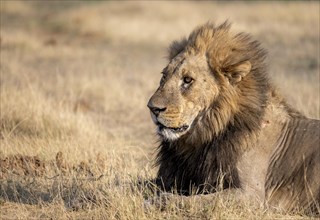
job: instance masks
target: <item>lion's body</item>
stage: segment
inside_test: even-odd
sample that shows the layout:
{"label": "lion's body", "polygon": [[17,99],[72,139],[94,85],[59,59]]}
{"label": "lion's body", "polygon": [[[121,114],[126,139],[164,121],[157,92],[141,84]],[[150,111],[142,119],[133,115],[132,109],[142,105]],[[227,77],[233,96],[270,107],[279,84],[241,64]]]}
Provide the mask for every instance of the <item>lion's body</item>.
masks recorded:
{"label": "lion's body", "polygon": [[320,189],[319,184],[320,162],[319,164],[320,154],[319,146],[320,140],[320,124],[318,120],[314,120],[301,117],[287,117],[290,115],[282,112],[281,104],[277,103],[271,103],[266,109],[265,115],[262,127],[258,136],[256,144],[249,150],[244,152],[238,162],[237,167],[240,181],[240,185],[244,193],[253,196],[257,196],[262,201],[264,201],[271,206],[285,210],[291,210],[297,208],[307,209],[314,205],[317,200],[319,203]]}
{"label": "lion's body", "polygon": [[159,168],[158,175],[158,183],[165,191],[176,190],[181,194],[204,193],[215,192],[220,185],[224,188],[233,187],[241,189],[245,194],[257,197],[271,206],[279,207],[286,210],[291,210],[298,207],[306,209],[319,203],[320,193],[320,121],[308,119],[289,106],[275,90],[267,77],[264,60],[266,52],[262,49],[257,41],[253,41],[250,36],[242,33],[234,35],[229,32],[229,25],[226,23],[216,28],[211,24],[204,25],[192,32],[189,38],[172,44],[169,53],[170,64],[164,69],[164,76],[158,89],[150,100],[148,105],[152,112],[152,116],[158,127],[158,132],[162,140],[159,150],[158,159]]}

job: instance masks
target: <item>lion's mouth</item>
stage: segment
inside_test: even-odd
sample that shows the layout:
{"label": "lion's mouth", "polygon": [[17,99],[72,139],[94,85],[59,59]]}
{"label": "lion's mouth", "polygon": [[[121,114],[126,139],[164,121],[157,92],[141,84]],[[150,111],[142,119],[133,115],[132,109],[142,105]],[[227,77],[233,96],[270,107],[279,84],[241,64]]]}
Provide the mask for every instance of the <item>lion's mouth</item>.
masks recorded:
{"label": "lion's mouth", "polygon": [[187,125],[182,125],[184,126],[173,128],[175,127],[169,127],[165,126],[162,124],[158,122],[157,121],[157,125],[159,129],[159,131],[161,131],[165,129],[168,129],[175,133],[180,133],[185,131],[190,127]]}

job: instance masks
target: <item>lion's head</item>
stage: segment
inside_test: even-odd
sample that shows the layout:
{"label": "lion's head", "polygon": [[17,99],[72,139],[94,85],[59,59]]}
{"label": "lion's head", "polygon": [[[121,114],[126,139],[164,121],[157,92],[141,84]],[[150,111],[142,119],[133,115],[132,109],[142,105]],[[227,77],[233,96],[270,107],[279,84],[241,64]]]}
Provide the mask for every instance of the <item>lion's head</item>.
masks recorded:
{"label": "lion's head", "polygon": [[[151,116],[158,129],[158,134],[165,140],[173,141],[185,136],[189,139],[200,138],[205,142],[220,132],[226,127],[227,123],[232,122],[236,113],[240,111],[241,106],[240,101],[246,94],[246,90],[250,90],[251,98],[246,96],[246,100],[252,101],[252,103],[243,103],[246,105],[259,106],[260,97],[257,99],[252,96],[259,85],[256,81],[256,76],[254,82],[250,75],[256,73],[258,68],[260,74],[263,67],[263,61],[266,53],[259,47],[259,43],[251,40],[250,36],[243,34],[235,35],[229,32],[230,26],[227,22],[217,27],[210,23],[204,25],[198,28],[190,34],[189,38],[173,42],[170,47],[169,52],[169,63],[162,71],[163,76],[158,89],[150,99],[148,105],[151,111]],[[205,132],[198,133],[201,131],[212,131],[211,133]],[[264,77],[262,73],[260,77]]]}

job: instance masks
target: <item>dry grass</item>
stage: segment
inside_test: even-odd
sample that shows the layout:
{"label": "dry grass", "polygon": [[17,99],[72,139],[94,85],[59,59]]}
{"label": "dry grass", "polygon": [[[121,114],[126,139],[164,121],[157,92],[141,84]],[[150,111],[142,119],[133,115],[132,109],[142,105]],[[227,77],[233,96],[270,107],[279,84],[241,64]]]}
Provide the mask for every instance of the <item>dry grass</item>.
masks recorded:
{"label": "dry grass", "polygon": [[161,69],[165,66],[166,48],[171,41],[186,35],[197,25],[212,19],[218,23],[227,19],[234,23],[234,30],[250,32],[270,51],[270,73],[275,82],[291,103],[308,116],[314,118],[320,118],[319,103],[319,2],[265,3],[157,2],[33,2],[1,1],[1,66],[0,169],[0,219],[48,218],[143,219],[191,219],[267,218],[302,218],[306,216],[274,213],[237,202],[234,198],[222,197],[203,203],[193,200],[173,200],[166,208],[154,206],[145,207],[145,200],[154,196],[137,182],[141,179],[149,179],[155,176],[156,170],[152,165],[157,141],[152,131],[153,127],[146,105],[147,101],[158,84]]}

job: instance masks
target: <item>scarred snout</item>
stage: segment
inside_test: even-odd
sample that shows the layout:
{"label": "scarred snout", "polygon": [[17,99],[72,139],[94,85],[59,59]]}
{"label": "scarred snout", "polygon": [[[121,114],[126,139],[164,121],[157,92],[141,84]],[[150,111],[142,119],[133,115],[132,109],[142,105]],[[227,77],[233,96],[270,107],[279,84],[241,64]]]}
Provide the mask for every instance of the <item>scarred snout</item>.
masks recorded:
{"label": "scarred snout", "polygon": [[157,133],[162,137],[169,140],[174,140],[178,138],[182,135],[186,133],[190,127],[189,124],[184,123],[181,116],[182,110],[179,106],[175,107],[171,104],[167,104],[166,99],[162,93],[158,90],[150,99],[147,105],[151,112],[151,116],[153,121],[157,126]]}
{"label": "scarred snout", "polygon": [[147,105],[147,106],[153,114],[157,117],[158,117],[160,113],[165,112],[167,108],[165,103],[163,101],[157,94],[156,92],[150,99]]}
{"label": "scarred snout", "polygon": [[150,110],[155,116],[159,116],[160,113],[165,111],[166,109],[166,107],[160,106],[155,105],[151,100],[152,99],[150,99],[147,105],[147,106]]}

